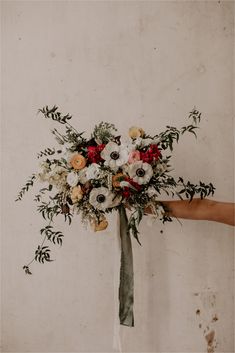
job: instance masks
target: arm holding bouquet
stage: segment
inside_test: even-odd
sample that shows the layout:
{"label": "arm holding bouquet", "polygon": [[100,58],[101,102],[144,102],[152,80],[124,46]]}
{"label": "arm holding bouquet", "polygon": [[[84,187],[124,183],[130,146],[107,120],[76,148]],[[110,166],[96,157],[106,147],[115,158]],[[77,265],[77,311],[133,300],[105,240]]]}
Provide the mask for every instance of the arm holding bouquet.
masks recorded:
{"label": "arm holding bouquet", "polygon": [[[166,207],[168,215],[171,217],[187,219],[196,220],[202,220],[213,221],[223,223],[228,225],[235,226],[235,216],[234,203],[221,202],[213,200],[196,198],[190,202],[187,200],[165,201],[160,202]],[[146,207],[145,212],[148,214],[152,214],[152,210],[151,207]]]}
{"label": "arm holding bouquet", "polygon": [[[82,222],[90,225],[95,232],[105,229],[108,225],[106,214],[115,211],[128,204],[132,212],[128,220],[128,231],[139,243],[139,233],[138,226],[144,214],[149,213],[157,214],[160,221],[172,221],[172,217],[192,218],[206,216],[210,206],[204,214],[202,210],[208,201],[197,201],[197,197],[204,199],[213,195],[215,189],[212,183],[207,184],[201,181],[197,185],[187,181],[182,177],[174,178],[170,173],[172,169],[170,163],[174,145],[186,133],[196,136],[196,132],[201,119],[201,113],[195,109],[190,112],[188,117],[189,123],[180,128],[167,125],[165,131],[152,135],[146,134],[142,128],[134,127],[130,128],[127,136],[116,135],[117,130],[113,124],[102,122],[95,126],[89,138],[84,136],[84,132],[80,132],[72,126],[70,122],[72,118],[71,114],[62,115],[56,106],[50,108],[46,106],[38,111],[43,118],[53,120],[55,124],[62,126],[64,131],[52,130],[53,135],[59,145],[57,148],[47,148],[39,152],[37,157],[40,161],[40,169],[30,177],[18,195],[17,200],[21,200],[26,192],[38,181],[43,183],[44,187],[40,188],[34,198],[38,211],[47,223],[40,231],[42,235],[42,243],[37,247],[33,260],[42,263],[51,261],[50,248],[45,242],[62,245],[64,236],[60,231],[54,229],[54,221],[57,216],[63,216],[66,222],[71,223],[74,215],[78,214],[82,215]],[[158,202],[164,193],[170,196],[189,200],[187,201],[174,201]],[[28,265],[23,268],[28,272]]]}
{"label": "arm holding bouquet", "polygon": [[[119,315],[121,324],[134,327],[133,306],[133,262],[131,240],[133,236],[139,243],[139,224],[145,213],[152,213],[163,222],[172,221],[172,217],[195,219],[211,219],[231,224],[231,209],[229,205],[225,205],[227,216],[222,218],[218,204],[206,199],[213,195],[215,188],[212,183],[206,184],[200,180],[197,185],[180,177],[176,179],[170,173],[172,169],[170,164],[174,143],[178,143],[179,139],[183,134],[188,133],[195,135],[201,118],[201,113],[194,108],[189,114],[189,124],[179,128],[169,126],[162,132],[155,135],[147,135],[142,128],[135,127],[129,128],[129,136],[123,137],[116,134],[117,130],[113,124],[102,122],[96,125],[90,137],[86,138],[83,132],[78,132],[70,123],[72,116],[68,114],[64,115],[58,111],[58,107],[54,106],[50,110],[47,106],[39,110],[44,118],[52,120],[65,128],[63,132],[53,128],[52,132],[60,148],[47,148],[38,153],[38,158],[43,159],[40,164],[40,170],[32,175],[18,194],[17,200],[21,200],[25,193],[34,185],[35,181],[41,181],[46,185],[38,190],[34,198],[37,205],[37,210],[47,223],[40,231],[42,238],[41,244],[37,248],[31,261],[23,267],[26,274],[32,274],[29,267],[35,261],[41,263],[52,261],[50,247],[46,244],[62,245],[64,237],[62,232],[54,229],[54,221],[57,216],[61,216],[70,224],[74,215],[80,214],[84,225],[89,224],[94,231],[102,231],[108,227],[107,214],[117,210],[120,218],[121,258],[119,297],[120,302]],[[164,193],[171,197],[177,196],[181,201],[158,201]],[[130,207],[131,213],[128,219],[125,208],[126,204]],[[216,210],[213,216],[211,210]]]}

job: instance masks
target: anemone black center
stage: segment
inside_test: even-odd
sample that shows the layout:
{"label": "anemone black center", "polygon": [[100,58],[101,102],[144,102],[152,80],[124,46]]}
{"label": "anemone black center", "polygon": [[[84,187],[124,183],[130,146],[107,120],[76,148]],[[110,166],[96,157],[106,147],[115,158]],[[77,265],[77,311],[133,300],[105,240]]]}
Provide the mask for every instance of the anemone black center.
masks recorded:
{"label": "anemone black center", "polygon": [[138,168],[136,171],[136,175],[139,177],[143,177],[145,174],[145,170],[142,168]]}
{"label": "anemone black center", "polygon": [[103,203],[105,200],[105,196],[102,194],[98,194],[100,195],[97,195],[96,199],[98,203]]}
{"label": "anemone black center", "polygon": [[117,151],[113,151],[110,155],[111,158],[115,160],[117,160],[119,157],[119,153]]}

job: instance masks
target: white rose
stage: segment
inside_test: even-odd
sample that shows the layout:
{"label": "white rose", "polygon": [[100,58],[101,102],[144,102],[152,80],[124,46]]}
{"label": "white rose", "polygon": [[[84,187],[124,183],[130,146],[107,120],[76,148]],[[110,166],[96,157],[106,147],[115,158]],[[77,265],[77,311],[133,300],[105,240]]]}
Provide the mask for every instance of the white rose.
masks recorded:
{"label": "white rose", "polygon": [[77,184],[79,180],[78,174],[75,172],[70,172],[67,176],[67,182],[71,187],[75,187]]}
{"label": "white rose", "polygon": [[96,163],[92,163],[86,170],[86,177],[88,180],[93,179],[99,178],[100,174],[100,166]]}
{"label": "white rose", "polygon": [[78,174],[79,181],[81,184],[85,184],[88,180],[86,174],[88,168],[86,167],[85,167],[79,171]]}

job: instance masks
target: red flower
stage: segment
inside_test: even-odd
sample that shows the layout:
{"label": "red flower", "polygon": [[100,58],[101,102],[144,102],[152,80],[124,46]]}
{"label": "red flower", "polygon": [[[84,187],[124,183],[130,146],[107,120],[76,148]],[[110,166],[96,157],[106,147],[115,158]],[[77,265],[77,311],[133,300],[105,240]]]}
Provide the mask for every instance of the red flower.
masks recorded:
{"label": "red flower", "polygon": [[131,194],[130,192],[130,188],[128,187],[124,187],[122,193],[122,194],[124,198],[129,198]]}
{"label": "red flower", "polygon": [[87,148],[88,152],[87,157],[89,161],[89,162],[94,163],[99,163],[102,159],[100,155],[101,151],[104,149],[105,145],[106,144],[99,144],[101,145],[93,146],[88,146]]}
{"label": "red flower", "polygon": [[151,164],[154,161],[152,160],[156,160],[157,161],[161,155],[160,151],[159,150],[157,145],[151,144],[146,152],[140,152],[140,157],[143,162]]}
{"label": "red flower", "polygon": [[151,144],[149,147],[149,152],[154,156],[152,157],[156,160],[158,160],[158,159],[161,155],[161,153],[157,145],[155,144]]}
{"label": "red flower", "polygon": [[151,164],[153,160],[153,154],[151,152],[147,151],[145,152],[140,152],[140,157],[143,162]]}

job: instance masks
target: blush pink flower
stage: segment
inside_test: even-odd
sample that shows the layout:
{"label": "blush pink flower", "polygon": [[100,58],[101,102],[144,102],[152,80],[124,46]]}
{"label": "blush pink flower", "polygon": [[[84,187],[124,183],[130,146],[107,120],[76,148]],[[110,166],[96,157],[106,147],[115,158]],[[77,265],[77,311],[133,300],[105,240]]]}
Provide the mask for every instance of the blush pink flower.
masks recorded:
{"label": "blush pink flower", "polygon": [[134,163],[138,161],[140,161],[140,152],[137,150],[133,150],[135,151],[131,151],[129,155],[128,161],[130,164]]}

